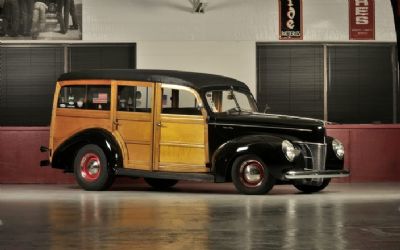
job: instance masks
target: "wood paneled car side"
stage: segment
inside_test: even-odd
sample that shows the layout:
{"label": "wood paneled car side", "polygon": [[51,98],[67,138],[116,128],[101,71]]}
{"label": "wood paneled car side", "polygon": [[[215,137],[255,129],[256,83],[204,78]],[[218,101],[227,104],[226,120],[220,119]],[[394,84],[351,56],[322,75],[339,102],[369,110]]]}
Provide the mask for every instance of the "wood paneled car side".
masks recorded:
{"label": "wood paneled car side", "polygon": [[144,178],[152,186],[158,188],[167,188],[176,184],[178,180],[191,180],[221,182],[232,181],[239,192],[247,194],[262,194],[267,192],[276,184],[291,184],[305,192],[318,192],[328,185],[331,178],[348,176],[349,172],[344,169],[344,149],[340,141],[326,136],[324,122],[319,120],[299,117],[258,113],[255,101],[248,88],[244,83],[222,76],[188,72],[156,70],[92,70],[64,74],[59,78],[54,97],[49,148],[41,148],[48,151],[52,167],[63,169],[67,172],[73,172],[79,185],[88,190],[105,190],[113,183],[115,175],[124,175]]}

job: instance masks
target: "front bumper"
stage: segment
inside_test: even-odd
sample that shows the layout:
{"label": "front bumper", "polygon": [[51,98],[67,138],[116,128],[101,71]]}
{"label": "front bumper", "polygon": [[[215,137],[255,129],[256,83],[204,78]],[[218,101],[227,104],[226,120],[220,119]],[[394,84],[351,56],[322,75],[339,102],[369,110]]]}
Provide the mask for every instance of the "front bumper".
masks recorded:
{"label": "front bumper", "polygon": [[348,177],[351,173],[347,170],[308,170],[310,171],[304,170],[306,171],[289,171],[285,173],[285,178],[289,180],[300,179],[305,179],[324,178],[331,178],[344,177]]}

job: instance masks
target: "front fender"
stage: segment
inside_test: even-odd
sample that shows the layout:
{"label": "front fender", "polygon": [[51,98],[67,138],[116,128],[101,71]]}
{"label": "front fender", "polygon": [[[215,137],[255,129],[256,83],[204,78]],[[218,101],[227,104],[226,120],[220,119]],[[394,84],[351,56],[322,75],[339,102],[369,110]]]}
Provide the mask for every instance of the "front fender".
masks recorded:
{"label": "front fender", "polygon": [[123,167],[123,156],[120,148],[117,142],[111,133],[103,129],[97,128],[95,129],[90,129],[82,131],[72,136],[60,145],[55,151],[52,158],[52,168],[58,168],[63,169],[67,172],[73,172],[73,162],[76,154],[79,149],[85,145],[90,144],[94,144],[100,147],[104,152],[107,158],[108,162],[108,166],[112,168]]}
{"label": "front fender", "polygon": [[221,182],[230,181],[231,179],[230,173],[233,162],[238,156],[246,154],[254,154],[261,158],[268,166],[273,176],[280,176],[280,170],[274,166],[284,166],[290,164],[286,159],[282,151],[282,141],[286,139],[281,137],[272,135],[250,135],[236,138],[221,145],[214,153],[212,159],[212,172],[215,173],[215,182]]}

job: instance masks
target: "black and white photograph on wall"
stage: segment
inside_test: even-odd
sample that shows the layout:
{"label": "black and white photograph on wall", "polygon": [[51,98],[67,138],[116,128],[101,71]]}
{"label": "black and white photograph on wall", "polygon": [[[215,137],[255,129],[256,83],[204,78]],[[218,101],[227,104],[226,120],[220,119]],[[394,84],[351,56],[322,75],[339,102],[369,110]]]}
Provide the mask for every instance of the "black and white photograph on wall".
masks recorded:
{"label": "black and white photograph on wall", "polygon": [[0,0],[0,40],[82,40],[82,0]]}

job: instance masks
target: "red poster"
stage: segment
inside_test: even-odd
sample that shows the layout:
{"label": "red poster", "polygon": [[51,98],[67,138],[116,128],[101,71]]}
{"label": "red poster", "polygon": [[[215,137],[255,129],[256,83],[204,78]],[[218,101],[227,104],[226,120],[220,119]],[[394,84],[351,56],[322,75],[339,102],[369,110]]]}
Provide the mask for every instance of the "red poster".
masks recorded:
{"label": "red poster", "polygon": [[375,11],[374,0],[349,0],[349,40],[375,40]]}

